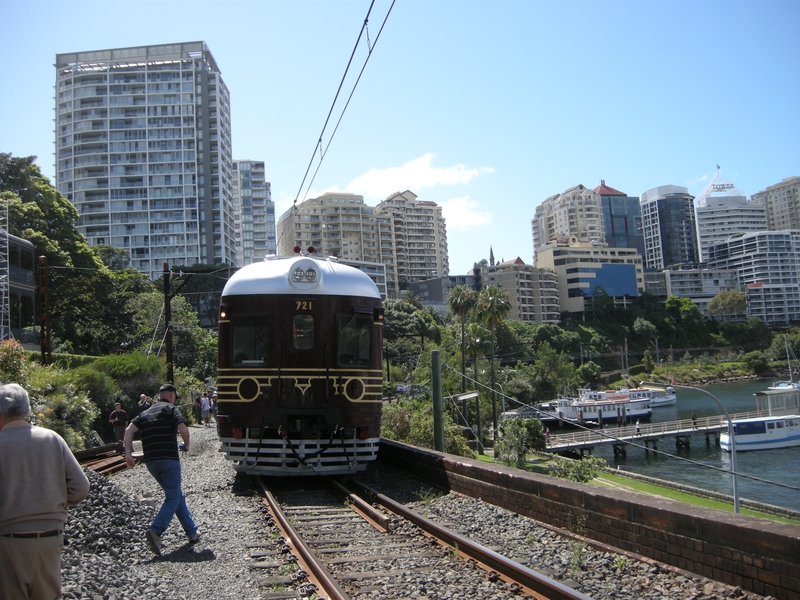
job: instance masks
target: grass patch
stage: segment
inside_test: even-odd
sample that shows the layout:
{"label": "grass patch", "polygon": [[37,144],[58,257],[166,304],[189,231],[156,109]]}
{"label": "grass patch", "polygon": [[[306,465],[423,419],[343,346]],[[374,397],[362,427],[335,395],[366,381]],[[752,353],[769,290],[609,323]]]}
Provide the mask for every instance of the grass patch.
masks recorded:
{"label": "grass patch", "polygon": [[[631,491],[663,497],[693,505],[731,512],[733,512],[733,504],[726,502],[703,497],[680,491],[605,472],[599,474],[597,478],[589,482],[590,485]],[[778,516],[763,513],[746,508],[740,506],[740,513],[781,522],[799,525],[800,521]]]}

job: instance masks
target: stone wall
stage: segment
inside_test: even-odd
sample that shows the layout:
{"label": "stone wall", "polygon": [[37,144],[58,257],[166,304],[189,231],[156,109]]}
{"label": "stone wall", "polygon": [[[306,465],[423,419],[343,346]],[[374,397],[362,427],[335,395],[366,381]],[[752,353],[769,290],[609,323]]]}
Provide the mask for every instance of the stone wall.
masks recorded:
{"label": "stone wall", "polygon": [[781,600],[800,600],[800,526],[694,506],[663,498],[597,487],[414,447],[382,439],[378,458],[403,470],[413,470],[414,474],[444,488],[483,500],[549,525],[575,532],[601,543],[644,556],[697,574],[763,595],[770,595]]}

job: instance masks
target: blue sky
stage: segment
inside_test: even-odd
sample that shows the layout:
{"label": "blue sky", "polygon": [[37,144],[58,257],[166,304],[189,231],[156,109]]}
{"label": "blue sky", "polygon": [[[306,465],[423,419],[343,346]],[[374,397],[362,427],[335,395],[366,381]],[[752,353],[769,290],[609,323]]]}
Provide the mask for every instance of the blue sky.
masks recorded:
{"label": "blue sky", "polygon": [[[749,195],[800,172],[800,1],[643,0],[639,1],[397,0],[308,195],[337,190],[360,194],[372,206],[394,192],[407,190],[444,206],[448,228],[451,274],[463,274],[493,248],[496,259],[533,261],[530,222],[537,206],[546,198],[581,183],[593,189],[601,181],[632,196],[666,183],[681,185],[697,196],[721,165],[721,174]],[[53,64],[57,53],[201,40],[207,41],[231,93],[234,158],[264,160],[279,215],[295,200],[371,0],[307,1],[102,0],[42,1],[0,0],[0,151],[20,156],[37,155],[43,172],[53,179]],[[392,0],[375,0],[369,22],[369,39],[373,44]],[[363,44],[357,50],[342,97],[347,96],[368,52]],[[329,125],[322,140],[326,146],[334,127]],[[341,101],[331,118],[334,124],[341,111]]]}

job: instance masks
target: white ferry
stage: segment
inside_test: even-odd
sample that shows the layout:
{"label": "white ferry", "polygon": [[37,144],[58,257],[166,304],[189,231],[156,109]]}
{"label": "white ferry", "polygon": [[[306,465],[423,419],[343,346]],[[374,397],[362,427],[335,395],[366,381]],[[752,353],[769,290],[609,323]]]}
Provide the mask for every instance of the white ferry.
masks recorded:
{"label": "white ferry", "polygon": [[611,390],[601,391],[581,390],[580,398],[563,398],[539,405],[534,409],[526,411],[524,416],[535,416],[548,425],[554,425],[565,421],[578,424],[597,425],[602,423],[623,424],[649,420],[652,415],[651,402],[652,390]]}
{"label": "white ferry", "polygon": [[667,406],[675,405],[677,401],[677,394],[675,388],[672,386],[668,386],[664,389],[652,389],[653,395],[651,401],[651,408],[657,408]]}
{"label": "white ferry", "polygon": [[[765,450],[800,446],[800,414],[793,417],[787,416],[771,416],[749,419],[733,420],[736,451]],[[731,451],[729,435],[724,431],[720,436],[720,447],[725,451]]]}
{"label": "white ferry", "polygon": [[[767,411],[768,415],[733,420],[736,451],[766,450],[800,446],[800,390],[792,388],[786,389],[777,389],[773,386],[766,391],[755,393],[758,410]],[[731,441],[727,431],[720,434],[720,447],[725,451],[731,451]]]}

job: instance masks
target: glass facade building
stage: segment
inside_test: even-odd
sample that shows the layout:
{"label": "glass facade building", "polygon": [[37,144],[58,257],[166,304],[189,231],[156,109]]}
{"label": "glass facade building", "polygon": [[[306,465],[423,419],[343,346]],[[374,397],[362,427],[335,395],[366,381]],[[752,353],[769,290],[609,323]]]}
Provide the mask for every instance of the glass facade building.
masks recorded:
{"label": "glass facade building", "polygon": [[642,227],[645,245],[645,267],[650,268],[661,269],[678,264],[696,264],[699,260],[696,222],[693,197],[684,186],[667,185],[654,188],[643,193],[640,200],[642,219]]}
{"label": "glass facade building", "polygon": [[641,220],[641,209],[638,197],[631,197],[622,192],[608,186],[601,179],[601,184],[593,191],[600,197],[603,219],[606,246],[616,248],[634,248],[641,256],[645,256],[644,241]]}
{"label": "glass facade building", "polygon": [[75,205],[79,215],[78,228],[91,245],[106,244],[129,251],[133,267],[155,278],[163,274],[163,265],[237,264],[234,236],[230,102],[230,96],[213,56],[204,42],[181,43],[62,54],[56,55],[56,178],[58,190]]}

